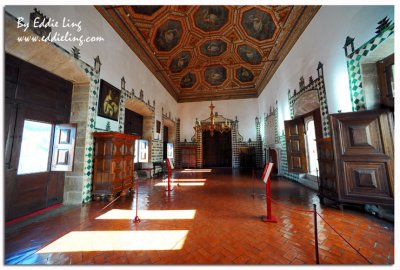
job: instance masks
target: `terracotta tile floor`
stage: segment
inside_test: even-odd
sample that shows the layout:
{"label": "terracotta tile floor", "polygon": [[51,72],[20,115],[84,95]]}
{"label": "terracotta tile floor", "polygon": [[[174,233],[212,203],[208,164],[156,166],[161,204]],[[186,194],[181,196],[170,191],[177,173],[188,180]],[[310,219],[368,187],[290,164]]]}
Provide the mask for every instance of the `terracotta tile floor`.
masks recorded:
{"label": "terracotta tile floor", "polygon": [[[176,171],[173,178],[180,179],[181,185],[175,186],[169,196],[160,180],[143,180],[139,182],[139,211],[140,223],[133,223],[135,204],[135,196],[121,197],[105,209],[101,210],[108,202],[92,202],[82,206],[62,206],[22,221],[5,226],[5,264],[192,264],[315,264],[314,231],[312,214],[290,210],[274,203],[272,204],[274,215],[278,218],[278,223],[263,223],[259,217],[266,214],[265,185],[261,180],[254,181],[249,173],[214,168],[212,172],[188,172]],[[320,205],[316,193],[300,185],[281,178],[272,178],[271,185],[273,198],[284,205],[311,211],[313,203],[317,204],[317,211],[354,246],[374,264],[394,264],[394,225],[359,211],[345,207],[344,211]],[[365,260],[352,249],[327,226],[322,220],[318,218],[320,264],[368,264]],[[190,211],[170,211],[172,210],[192,210]]]}

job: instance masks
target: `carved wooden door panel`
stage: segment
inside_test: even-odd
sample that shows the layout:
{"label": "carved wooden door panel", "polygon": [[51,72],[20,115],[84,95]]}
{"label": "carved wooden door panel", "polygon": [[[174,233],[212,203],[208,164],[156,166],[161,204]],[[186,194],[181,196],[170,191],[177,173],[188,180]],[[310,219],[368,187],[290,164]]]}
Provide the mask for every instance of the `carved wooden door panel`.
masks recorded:
{"label": "carved wooden door panel", "polygon": [[64,183],[64,171],[72,171],[74,159],[75,136],[76,132],[76,125],[66,124],[53,125],[54,116],[45,110],[30,109],[25,106],[22,106],[17,110],[13,132],[12,150],[9,154],[5,169],[7,192],[7,220],[22,216],[58,203],[62,203],[63,199]]}
{"label": "carved wooden door panel", "polygon": [[181,147],[181,154],[182,160],[181,164],[182,168],[196,168],[196,159],[197,151],[196,146],[183,146],[185,147]]}
{"label": "carved wooden door panel", "polygon": [[221,133],[216,131],[212,137],[209,132],[203,132],[203,167],[232,167],[232,149],[231,136],[231,132],[227,132]]}
{"label": "carved wooden door panel", "polygon": [[[51,125],[52,116],[45,112],[25,108],[21,108],[17,111],[15,125],[12,130],[13,132],[12,152],[11,150],[9,161],[5,171],[7,187],[6,192],[7,201],[6,208],[6,220],[8,220],[22,216],[47,207],[47,188],[51,172],[47,169],[48,160],[45,160],[42,154],[34,153],[37,148],[31,149],[26,143],[22,152],[23,141],[33,137],[32,132],[23,134],[26,121],[31,121],[28,123],[44,123],[47,127]],[[20,165],[22,156],[36,156],[37,163],[40,163],[40,167],[36,164],[24,162],[24,165]],[[46,137],[50,143],[51,134],[46,133]],[[43,122],[34,121],[38,119]]]}
{"label": "carved wooden door panel", "polygon": [[325,138],[317,139],[319,170],[319,196],[323,198],[325,197],[331,199],[329,200],[337,201],[338,199],[337,183],[335,163],[333,150],[332,139],[330,136],[329,138]]}
{"label": "carved wooden door panel", "polygon": [[55,126],[53,148],[52,160],[51,169],[53,171],[73,171],[74,157],[75,144],[77,124],[59,124]]}
{"label": "carved wooden door panel", "polygon": [[300,117],[295,119],[286,121],[284,122],[285,126],[286,142],[287,152],[288,168],[289,172],[306,173],[308,172],[306,150],[305,146],[304,129],[304,124],[303,119],[304,118]]}
{"label": "carved wooden door panel", "polygon": [[[64,188],[64,172],[51,170],[50,160],[51,161],[53,147],[52,140],[56,135],[54,129],[56,124],[69,122],[72,94],[72,83],[6,53],[5,58],[5,126],[5,155],[4,172],[5,190],[4,194],[5,200],[5,220],[11,220],[55,204],[62,203]],[[72,153],[74,147],[70,145],[67,152],[63,150],[58,152],[58,164],[67,163],[72,167],[73,161],[73,156],[66,153]],[[65,139],[64,133],[58,138]],[[73,139],[70,135],[68,139]]]}
{"label": "carved wooden door panel", "polygon": [[104,196],[108,196],[107,200],[114,198],[117,193],[121,192],[122,196],[133,187],[134,164],[133,163],[135,147],[135,142],[139,137],[135,135],[124,134],[117,132],[93,132],[95,154],[94,155],[93,178],[93,188],[92,193],[95,200],[99,199]]}
{"label": "carved wooden door panel", "polygon": [[135,140],[136,139],[129,136],[126,136],[125,145],[124,144],[125,149],[124,153],[125,153],[123,158],[124,166],[123,173],[124,171],[123,180],[123,189],[132,189],[133,185],[133,181],[134,175],[133,177],[134,168],[133,161]]}
{"label": "carved wooden door panel", "polygon": [[365,111],[363,112],[358,112],[337,114],[331,115],[333,145],[334,149],[337,172],[337,178],[339,197],[340,202],[362,203],[393,204],[393,138],[391,116],[389,112],[375,111]]}

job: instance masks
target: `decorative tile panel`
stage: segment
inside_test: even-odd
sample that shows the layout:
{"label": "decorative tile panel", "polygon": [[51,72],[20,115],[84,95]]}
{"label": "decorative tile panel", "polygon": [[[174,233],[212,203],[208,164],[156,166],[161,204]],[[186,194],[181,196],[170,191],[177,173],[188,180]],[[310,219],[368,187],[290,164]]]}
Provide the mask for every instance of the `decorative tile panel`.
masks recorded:
{"label": "decorative tile panel", "polygon": [[261,134],[260,129],[260,124],[261,122],[259,118],[257,116],[255,121],[256,127],[256,139],[255,146],[254,146],[256,150],[256,167],[259,168],[263,167],[263,163],[262,142]]}
{"label": "decorative tile panel", "polygon": [[301,76],[299,85],[300,89],[298,92],[295,89],[292,96],[290,90],[288,91],[288,95],[290,111],[290,115],[293,120],[294,116],[294,106],[296,101],[304,94],[310,91],[317,90],[320,108],[321,117],[322,125],[323,138],[330,137],[330,132],[329,115],[327,99],[323,71],[323,66],[321,62],[319,62],[317,70],[318,72],[318,77],[314,80],[310,75],[308,85],[305,85],[304,78]]}
{"label": "decorative tile panel", "polygon": [[277,108],[270,108],[270,113],[264,118],[265,138],[265,146],[275,144],[279,138],[277,132],[277,116],[276,111],[277,113]]}
{"label": "decorative tile panel", "polygon": [[176,166],[179,168],[181,168],[181,150],[180,133],[180,118],[178,118],[176,122],[176,126],[175,141],[174,157]]}
{"label": "decorative tile panel", "polygon": [[[345,50],[348,73],[351,98],[352,106],[352,111],[360,111],[366,109],[365,92],[362,84],[361,67],[360,62],[373,51],[384,41],[390,36],[394,33],[394,23],[391,23],[384,19],[385,20],[380,21],[378,28],[377,35],[372,38],[361,46],[358,49],[354,50],[354,39],[347,37],[345,46]],[[347,47],[350,45],[353,51],[348,54]],[[382,25],[382,23],[386,23],[388,25]]]}
{"label": "decorative tile panel", "polygon": [[100,83],[100,73],[96,73],[93,68],[86,64],[82,64],[81,67],[83,69],[90,80],[89,96],[88,107],[87,126],[86,131],[84,159],[84,175],[82,185],[82,203],[85,203],[91,200],[92,181],[93,171],[93,165],[94,143],[92,134],[95,130],[95,119],[96,119],[99,95]]}

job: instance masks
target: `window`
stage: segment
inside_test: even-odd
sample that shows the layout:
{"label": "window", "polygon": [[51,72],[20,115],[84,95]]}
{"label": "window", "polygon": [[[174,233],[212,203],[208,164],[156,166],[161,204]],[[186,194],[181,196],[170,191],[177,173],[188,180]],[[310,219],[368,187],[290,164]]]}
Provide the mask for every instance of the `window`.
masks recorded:
{"label": "window", "polygon": [[52,124],[40,122],[29,120],[25,120],[24,123],[20,155],[17,173],[19,175],[23,174],[43,172],[48,171],[48,165],[50,149],[50,144],[52,132]]}
{"label": "window", "polygon": [[[51,157],[51,171],[72,171],[73,169],[74,154],[76,130],[76,124],[62,124],[54,125],[48,123],[30,120],[24,120],[21,147],[17,172],[18,175],[29,174],[49,171],[49,160]],[[51,139],[54,133],[54,140],[51,144]]]}
{"label": "window", "polygon": [[139,140],[139,154],[138,161],[141,162],[148,162],[148,141],[146,140]]}
{"label": "window", "polygon": [[149,141],[140,139],[141,140],[135,140],[134,162],[135,163],[149,162],[148,161],[148,142]]}
{"label": "window", "polygon": [[134,163],[138,163],[138,155],[139,157],[138,152],[138,143],[139,145],[138,141],[140,141],[136,139],[135,141],[134,152]]}

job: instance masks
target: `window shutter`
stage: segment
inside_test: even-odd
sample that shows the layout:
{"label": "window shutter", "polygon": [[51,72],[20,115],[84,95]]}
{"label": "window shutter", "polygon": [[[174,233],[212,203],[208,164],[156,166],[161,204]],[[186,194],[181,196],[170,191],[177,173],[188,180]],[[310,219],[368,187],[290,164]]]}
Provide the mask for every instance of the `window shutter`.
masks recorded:
{"label": "window shutter", "polygon": [[73,169],[76,132],[77,124],[59,124],[55,126],[53,146],[53,150],[51,167],[51,171],[72,171]]}
{"label": "window shutter", "polygon": [[304,126],[304,122],[302,117],[300,117],[295,119],[284,122],[285,126],[286,146],[287,150],[288,170],[289,172],[304,173],[308,172],[306,151],[304,131],[305,130]]}

